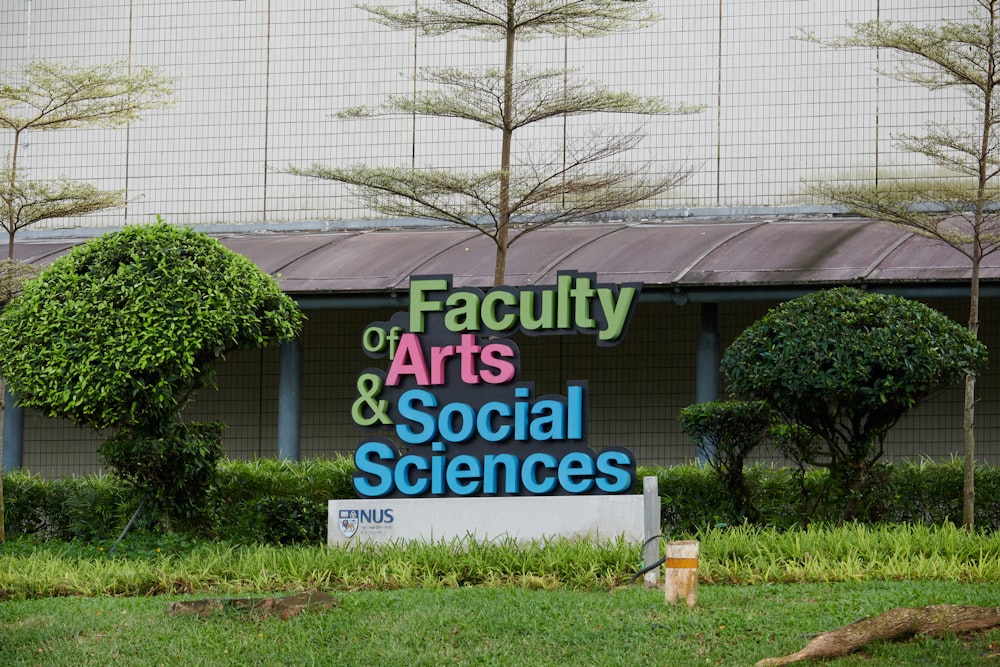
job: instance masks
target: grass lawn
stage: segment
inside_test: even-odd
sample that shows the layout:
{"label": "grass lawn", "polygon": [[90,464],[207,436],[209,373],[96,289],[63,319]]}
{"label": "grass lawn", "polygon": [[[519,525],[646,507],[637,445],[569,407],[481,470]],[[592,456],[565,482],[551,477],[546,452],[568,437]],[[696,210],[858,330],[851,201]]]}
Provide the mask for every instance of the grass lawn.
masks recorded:
{"label": "grass lawn", "polygon": [[[789,531],[747,527],[700,532],[699,598],[697,607],[666,606],[662,590],[626,585],[639,564],[639,547],[620,542],[597,545],[570,540],[521,546],[511,543],[414,544],[331,549],[324,546],[246,546],[139,535],[112,554],[108,544],[57,543],[23,539],[0,544],[0,667],[67,665],[354,665],[375,666],[504,665],[741,666],[801,649],[814,635],[893,608],[942,604],[1000,606],[1000,533],[967,531],[951,526],[850,526]],[[1000,631],[872,644],[857,654],[825,663],[831,665],[930,665],[941,667],[1000,665]],[[166,602],[205,597],[260,597],[303,590],[323,590],[340,599],[339,606],[284,620],[235,610],[207,618],[167,615]]]}
{"label": "grass lawn", "polygon": [[[815,634],[894,607],[941,603],[996,605],[1000,599],[1000,584],[948,582],[867,582],[701,586],[697,608],[664,605],[662,590],[633,587],[606,592],[567,589],[539,590],[509,586],[334,592],[341,604],[335,609],[307,613],[285,621],[234,611],[205,619],[165,614],[166,601],[203,596],[103,597],[61,597],[0,602],[0,663],[5,667],[25,665],[379,665],[434,666],[443,665],[751,665],[759,659],[798,650]],[[895,665],[976,666],[1000,664],[999,630],[971,636],[917,639],[905,642],[874,644],[861,653],[824,663],[835,667],[851,665]]]}

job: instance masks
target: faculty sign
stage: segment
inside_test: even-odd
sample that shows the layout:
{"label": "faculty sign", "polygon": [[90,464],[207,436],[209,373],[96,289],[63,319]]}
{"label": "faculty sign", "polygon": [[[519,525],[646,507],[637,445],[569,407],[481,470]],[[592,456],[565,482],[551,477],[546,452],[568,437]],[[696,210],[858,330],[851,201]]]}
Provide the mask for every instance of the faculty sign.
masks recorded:
{"label": "faculty sign", "polygon": [[[362,533],[366,523],[376,533],[397,533],[403,506],[385,500],[534,497],[536,509],[539,497],[630,495],[635,487],[635,456],[627,449],[611,445],[595,453],[588,441],[588,381],[570,380],[561,393],[537,396],[532,382],[521,380],[519,347],[507,337],[518,331],[528,335],[593,334],[598,346],[612,346],[622,341],[642,284],[600,284],[594,274],[562,272],[554,285],[519,288],[504,286],[486,292],[473,288],[453,288],[451,276],[414,276],[409,283],[409,310],[395,313],[387,322],[371,322],[360,337],[364,353],[383,364],[363,370],[357,380],[357,396],[351,409],[354,423],[368,434],[356,449],[354,485],[359,498],[380,500],[366,505],[341,500],[336,508],[331,502],[331,543],[335,529],[344,540]],[[465,531],[473,534],[483,521],[465,526]],[[494,502],[490,508],[515,507]]]}

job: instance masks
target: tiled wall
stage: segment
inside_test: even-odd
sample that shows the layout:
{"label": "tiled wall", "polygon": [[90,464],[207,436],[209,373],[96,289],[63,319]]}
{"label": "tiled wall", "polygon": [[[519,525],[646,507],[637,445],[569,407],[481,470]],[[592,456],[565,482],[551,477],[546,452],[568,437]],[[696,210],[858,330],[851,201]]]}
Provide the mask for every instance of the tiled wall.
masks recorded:
{"label": "tiled wall", "polygon": [[[404,114],[361,120],[334,119],[335,112],[358,106],[377,107],[391,95],[407,96],[430,85],[413,76],[422,68],[446,65],[495,67],[502,62],[502,44],[459,34],[422,36],[377,25],[355,2],[323,0],[10,0],[0,4],[0,69],[13,70],[35,59],[155,66],[175,79],[175,105],[149,112],[126,129],[66,130],[26,135],[20,160],[37,177],[64,174],[110,189],[126,189],[132,201],[127,208],[44,224],[110,227],[160,216],[176,224],[249,223],[355,219],[374,216],[340,184],[284,174],[288,166],[368,164],[374,166],[497,168],[498,135],[454,119],[414,118]],[[974,118],[964,99],[948,88],[934,93],[876,74],[876,66],[891,70],[893,53],[859,49],[828,49],[794,38],[806,31],[824,39],[846,35],[847,23],[879,19],[912,22],[965,17],[973,4],[951,0],[840,0],[833,2],[794,0],[658,0],[650,4],[662,19],[651,27],[597,39],[541,38],[520,43],[517,62],[536,68],[567,68],[611,88],[703,107],[695,115],[635,116],[582,115],[529,128],[515,147],[515,164],[545,148],[584,141],[596,131],[639,132],[646,138],[627,158],[631,169],[649,160],[653,174],[694,166],[692,179],[645,208],[792,206],[815,203],[807,189],[811,181],[939,176],[927,163],[895,146],[896,138],[920,132],[929,121],[963,124]],[[0,131],[0,155],[9,152],[12,133]],[[377,3],[412,9],[415,0],[381,0]],[[438,0],[417,0],[424,7]]]}

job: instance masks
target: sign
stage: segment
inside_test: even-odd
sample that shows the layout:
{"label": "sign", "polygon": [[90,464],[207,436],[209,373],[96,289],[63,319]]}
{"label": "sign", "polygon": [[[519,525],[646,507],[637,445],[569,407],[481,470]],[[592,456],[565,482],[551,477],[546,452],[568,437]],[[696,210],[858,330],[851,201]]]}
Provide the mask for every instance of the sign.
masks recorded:
{"label": "sign", "polygon": [[[593,450],[587,439],[588,381],[569,380],[560,394],[536,395],[533,383],[520,379],[520,352],[509,336],[518,331],[528,335],[593,334],[599,347],[616,345],[623,339],[642,284],[600,284],[593,273],[559,272],[555,285],[517,288],[502,285],[487,292],[474,288],[452,288],[452,276],[415,276],[410,280],[409,311],[397,312],[386,322],[372,322],[362,334],[362,349],[372,359],[386,359],[385,368],[371,367],[359,374],[351,418],[368,435],[355,451],[354,488],[362,499],[612,495],[633,493],[636,462],[630,450],[615,445]],[[362,514],[341,516],[337,515],[339,533],[345,535],[364,526]]]}
{"label": "sign", "polygon": [[[520,497],[504,498],[502,503],[487,497],[424,499],[362,499],[329,501],[328,546],[344,546],[359,542],[387,544],[399,541],[447,542],[467,540],[482,541],[503,538],[525,543],[558,536],[595,542],[623,539],[631,543],[643,543],[649,536],[658,534],[659,512],[659,497],[648,498],[637,494],[611,496],[588,496]],[[656,521],[651,532],[644,522],[645,505],[653,502]]]}

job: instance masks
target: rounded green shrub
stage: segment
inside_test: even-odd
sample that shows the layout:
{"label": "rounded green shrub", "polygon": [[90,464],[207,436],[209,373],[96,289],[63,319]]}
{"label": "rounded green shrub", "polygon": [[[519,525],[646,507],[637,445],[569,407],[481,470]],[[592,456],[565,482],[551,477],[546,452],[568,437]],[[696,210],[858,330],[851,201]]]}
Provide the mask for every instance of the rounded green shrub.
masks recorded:
{"label": "rounded green shrub", "polygon": [[[868,488],[870,467],[883,455],[886,434],[906,412],[937,391],[956,384],[985,365],[988,356],[985,346],[965,327],[924,304],[900,297],[844,287],[813,293],[781,304],[741,333],[724,353],[721,365],[732,392],[743,399],[766,401],[787,423],[805,429],[815,437],[794,437],[800,462],[827,468],[845,500],[845,518],[851,518],[861,493]],[[795,457],[796,446],[786,450]]]}
{"label": "rounded green shrub", "polygon": [[95,429],[130,427],[155,433],[164,423],[172,423],[195,391],[211,383],[213,363],[231,350],[259,347],[296,338],[303,318],[293,301],[281,292],[276,281],[247,259],[204,234],[160,223],[155,225],[130,227],[87,242],[53,263],[38,277],[28,282],[22,294],[0,316],[0,339],[6,351],[0,359],[0,371],[21,405]]}

